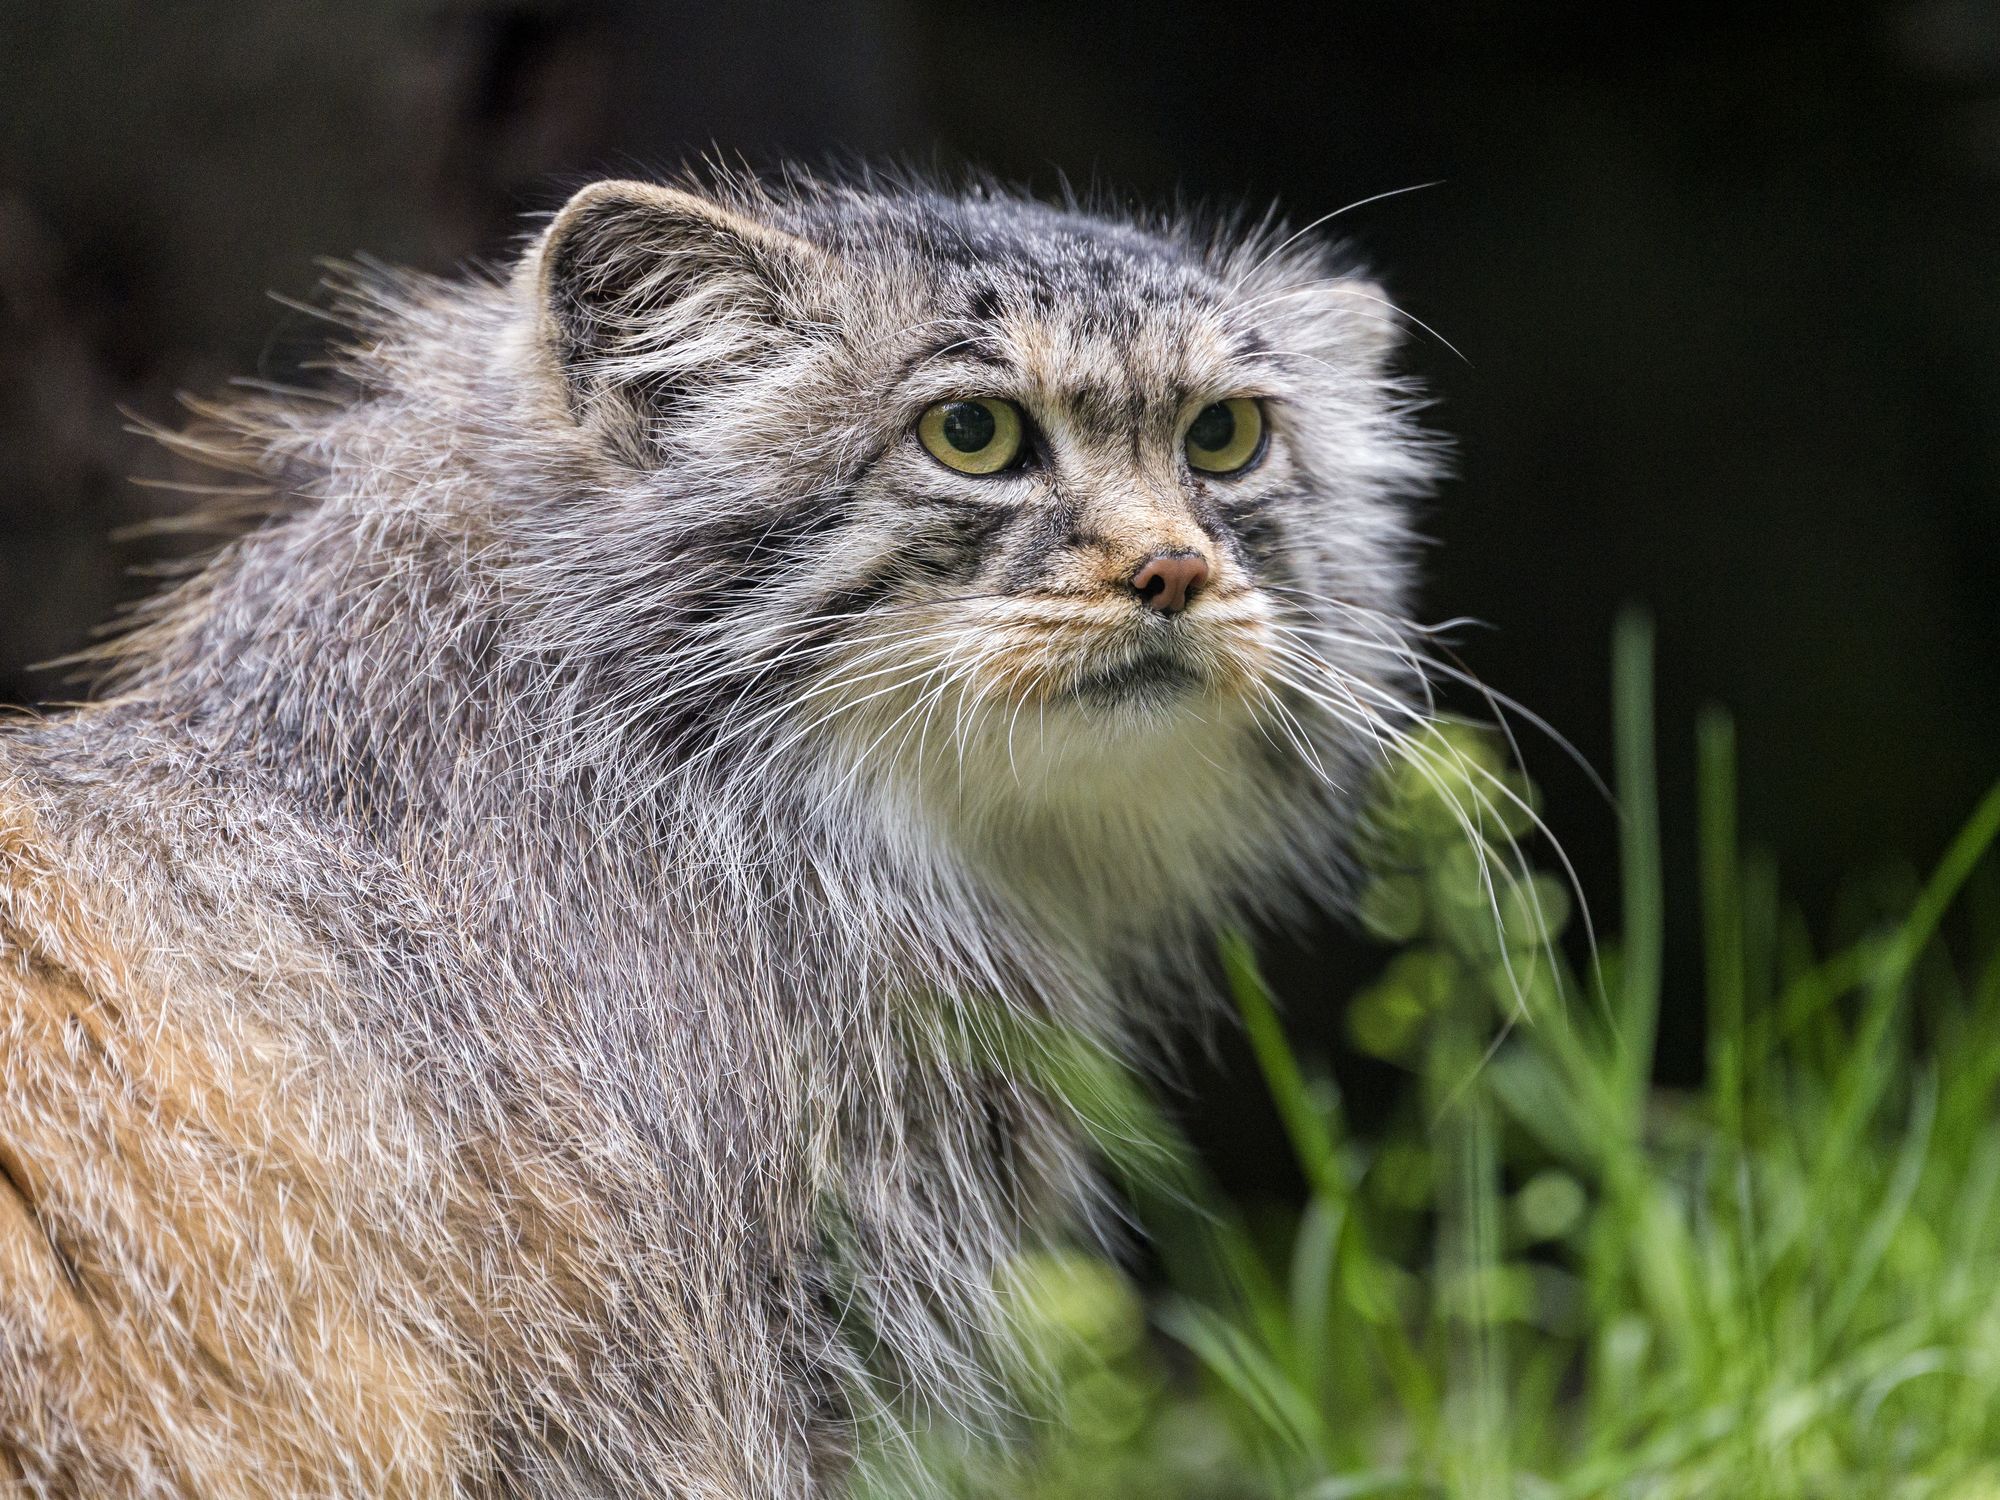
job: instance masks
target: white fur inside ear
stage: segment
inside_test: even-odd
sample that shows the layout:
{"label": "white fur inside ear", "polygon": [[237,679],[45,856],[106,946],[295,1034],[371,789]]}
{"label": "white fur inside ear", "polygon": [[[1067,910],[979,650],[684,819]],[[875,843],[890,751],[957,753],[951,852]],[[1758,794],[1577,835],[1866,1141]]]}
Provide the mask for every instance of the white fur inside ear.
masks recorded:
{"label": "white fur inside ear", "polygon": [[1374,372],[1385,366],[1403,341],[1406,320],[1379,283],[1366,277],[1346,277],[1319,289],[1317,311],[1338,330],[1339,341]]}
{"label": "white fur inside ear", "polygon": [[1327,262],[1327,258],[1313,252],[1291,260],[1259,259],[1252,273],[1237,282],[1249,318],[1261,331],[1277,335],[1290,350],[1327,361],[1333,368],[1365,380],[1384,378],[1407,329],[1414,321],[1397,306],[1380,283],[1365,274]]}
{"label": "white fur inside ear", "polygon": [[538,287],[570,361],[610,362],[637,356],[687,335],[716,332],[717,321],[737,325],[775,319],[798,257],[799,243],[718,205],[685,192],[634,182],[597,183],[576,194],[555,219],[540,245]]}
{"label": "white fur inside ear", "polygon": [[600,430],[615,451],[642,466],[652,454],[656,426],[676,392],[717,384],[728,372],[751,368],[770,350],[807,299],[822,257],[816,248],[733,207],[684,191],[636,181],[604,181],[580,190],[554,219],[534,252],[532,282],[538,325],[579,419]]}
{"label": "white fur inside ear", "polygon": [[1292,230],[1273,214],[1251,236],[1221,242],[1211,258],[1238,317],[1264,340],[1327,362],[1335,371],[1368,380],[1389,379],[1391,362],[1404,337],[1406,326],[1425,328],[1422,322],[1402,310],[1351,246],[1317,231],[1349,210],[1341,208]]}

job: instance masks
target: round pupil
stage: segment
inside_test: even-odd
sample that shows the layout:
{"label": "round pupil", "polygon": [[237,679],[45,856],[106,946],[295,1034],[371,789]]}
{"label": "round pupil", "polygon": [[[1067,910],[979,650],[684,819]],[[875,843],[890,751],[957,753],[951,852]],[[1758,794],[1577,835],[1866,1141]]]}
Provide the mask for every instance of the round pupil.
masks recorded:
{"label": "round pupil", "polygon": [[1226,405],[1218,403],[1205,408],[1193,422],[1188,432],[1188,441],[1194,446],[1205,451],[1219,451],[1227,447],[1235,434],[1236,418]]}
{"label": "round pupil", "polygon": [[985,406],[972,402],[954,402],[947,406],[941,425],[942,435],[955,450],[969,455],[987,448],[994,440],[997,428],[994,416]]}

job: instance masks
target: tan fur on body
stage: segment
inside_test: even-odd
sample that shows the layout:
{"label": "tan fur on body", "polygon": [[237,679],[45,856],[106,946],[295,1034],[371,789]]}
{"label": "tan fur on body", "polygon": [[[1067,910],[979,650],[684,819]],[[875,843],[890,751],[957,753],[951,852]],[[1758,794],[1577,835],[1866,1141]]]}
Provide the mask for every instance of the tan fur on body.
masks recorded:
{"label": "tan fur on body", "polygon": [[168,936],[97,910],[62,872],[92,860],[89,852],[50,844],[10,788],[0,800],[0,1072],[8,1081],[0,1112],[0,1371],[12,1418],[0,1456],[16,1485],[60,1483],[79,1496],[173,1492],[214,1497],[344,1493],[418,1496],[450,1493],[461,1461],[451,1415],[469,1404],[446,1345],[405,1320],[425,1308],[416,1270],[374,1226],[404,1209],[382,1177],[355,1173],[347,1135],[324,1117],[327,1107],[365,1110],[361,1088],[330,1088],[253,1021],[206,1006],[218,976],[129,961]]}
{"label": "tan fur on body", "polygon": [[[438,1496],[516,1492],[493,1452],[496,1425],[576,1401],[576,1363],[616,1359],[603,1346],[630,1263],[647,1252],[604,1214],[617,1195],[581,1196],[591,1176],[520,1135],[454,1140],[435,1100],[358,1049],[324,1038],[285,1037],[263,1017],[339,1003],[339,962],[312,933],[205,881],[232,871],[158,818],[142,851],[119,847],[96,828],[53,841],[10,786],[0,798],[0,1200],[0,1469],[27,1493],[85,1496]],[[731,1399],[727,1336],[657,1310],[648,1362],[673,1370],[672,1475],[688,1496],[754,1494],[763,1458],[741,1451],[747,1389]],[[202,817],[195,838],[269,841],[275,829]],[[603,1133],[578,1144],[615,1158],[614,1126],[577,1119]],[[110,877],[88,894],[67,874],[83,867]],[[179,900],[133,905],[166,877]],[[765,1410],[750,1425],[777,1435],[785,1418]]]}
{"label": "tan fur on body", "polygon": [[[170,443],[267,487],[275,515],[146,612],[113,652],[101,701],[0,732],[0,1492],[39,1496],[788,1497],[840,1492],[858,1436],[926,1417],[993,1425],[1013,1374],[1000,1269],[1017,1250],[1089,1219],[1094,1189],[1063,1111],[1022,1067],[1021,1036],[1048,1025],[1130,1054],[1161,1026],[1216,924],[1336,898],[1351,779],[1413,713],[1403,500],[1430,472],[1380,338],[1380,300],[1306,245],[1057,210],[987,192],[742,181],[699,192],[603,183],[580,193],[501,284],[378,278],[344,293],[354,337],[328,390],[238,403]],[[949,471],[910,436],[926,404],[969,395],[1015,401],[1035,430],[1034,461],[979,479]],[[1193,473],[1179,455],[1191,414],[1227,396],[1267,403],[1269,455],[1238,479]],[[1133,570],[1158,551],[1204,558],[1202,592],[1172,619],[1137,602]]]}

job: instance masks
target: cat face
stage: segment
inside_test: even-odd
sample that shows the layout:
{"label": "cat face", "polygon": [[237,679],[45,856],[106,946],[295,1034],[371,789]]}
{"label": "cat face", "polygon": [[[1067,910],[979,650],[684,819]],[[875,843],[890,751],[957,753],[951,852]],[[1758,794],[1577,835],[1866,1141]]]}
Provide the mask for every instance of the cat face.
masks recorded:
{"label": "cat face", "polygon": [[1087,780],[1095,807],[1108,780],[1190,775],[1191,754],[1216,765],[1295,740],[1298,754],[1361,734],[1300,699],[1298,681],[1339,648],[1300,632],[1340,611],[1356,648],[1340,669],[1376,683],[1380,703],[1350,694],[1357,721],[1386,704],[1397,670],[1384,621],[1400,619],[1406,575],[1402,498],[1428,469],[1384,366],[1388,306],[1371,286],[1331,270],[1316,250],[1215,241],[987,195],[822,190],[716,200],[642,184],[602,183],[577,195],[542,241],[535,290],[572,421],[615,472],[601,547],[633,558],[633,587],[663,589],[657,623],[699,647],[659,672],[747,683],[736,724],[709,728],[742,750],[741,714],[756,709],[770,733],[838,742],[849,756],[917,771],[943,763],[1050,795]]}

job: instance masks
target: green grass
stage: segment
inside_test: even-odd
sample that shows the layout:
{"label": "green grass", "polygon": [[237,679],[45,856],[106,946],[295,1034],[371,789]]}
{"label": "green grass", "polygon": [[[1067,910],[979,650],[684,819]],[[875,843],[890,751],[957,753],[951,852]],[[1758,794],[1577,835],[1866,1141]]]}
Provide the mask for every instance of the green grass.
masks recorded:
{"label": "green grass", "polygon": [[1224,944],[1235,1001],[1310,1194],[1301,1211],[1276,1226],[1223,1199],[1145,1085],[1080,1044],[1043,1036],[1033,1053],[1094,1135],[1159,1253],[1168,1285],[1147,1298],[1111,1263],[1083,1253],[1035,1257],[1010,1272],[1044,1379],[1026,1400],[1028,1448],[1009,1460],[936,1442],[930,1455],[961,1497],[1204,1497],[1743,1500],[2000,1500],[2000,943],[1948,914],[2000,831],[2000,786],[1988,794],[1932,873],[1845,943],[1822,952],[1780,899],[1770,864],[1738,851],[1733,729],[1719,712],[1698,725],[1707,1069],[1699,1092],[1667,1092],[1651,1082],[1662,995],[1663,911],[1648,632],[1628,621],[1616,643],[1617,791],[1623,826],[1623,897],[1615,938],[1555,940],[1573,919],[1565,885],[1529,865],[1533,794],[1489,738],[1450,728],[1390,778],[1369,844],[1362,919],[1395,953],[1347,1011],[1356,1044],[1404,1068],[1408,1084],[1388,1132],[1363,1140],[1347,1127],[1331,1077],[1292,1050],[1246,946]]}

